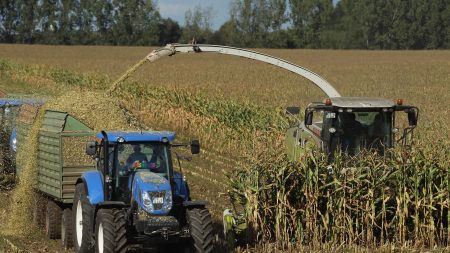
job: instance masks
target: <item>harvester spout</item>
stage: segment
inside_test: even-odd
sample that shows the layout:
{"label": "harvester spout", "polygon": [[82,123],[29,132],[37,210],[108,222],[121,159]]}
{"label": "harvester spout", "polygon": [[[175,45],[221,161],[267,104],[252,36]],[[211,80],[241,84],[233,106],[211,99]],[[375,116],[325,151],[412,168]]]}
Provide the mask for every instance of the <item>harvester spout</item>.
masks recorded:
{"label": "harvester spout", "polygon": [[263,62],[282,68],[299,75],[309,80],[322,90],[328,97],[339,97],[341,96],[334,87],[323,78],[317,74],[303,67],[296,65],[285,60],[261,53],[249,50],[231,47],[217,45],[197,44],[169,44],[164,47],[152,51],[152,52],[130,69],[115,82],[108,91],[109,94],[114,91],[121,82],[122,82],[142,65],[147,61],[153,62],[165,56],[170,56],[179,53],[216,53],[236,56],[259,61]]}

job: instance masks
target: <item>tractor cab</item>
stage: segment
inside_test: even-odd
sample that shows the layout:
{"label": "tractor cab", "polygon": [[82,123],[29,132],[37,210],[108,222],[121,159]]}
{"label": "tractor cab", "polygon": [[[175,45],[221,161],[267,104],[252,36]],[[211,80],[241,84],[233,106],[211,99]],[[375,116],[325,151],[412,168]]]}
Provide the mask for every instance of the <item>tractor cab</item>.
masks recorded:
{"label": "tractor cab", "polygon": [[[96,135],[97,139],[96,143],[89,143],[87,147],[86,153],[95,157],[97,161],[97,170],[102,172],[105,178],[105,189],[106,199],[113,201],[120,201],[127,205],[135,205],[142,208],[151,214],[168,214],[172,207],[172,197],[180,198],[180,201],[185,201],[189,199],[189,193],[186,185],[180,173],[174,172],[172,160],[171,150],[173,146],[184,146],[179,144],[172,144],[176,135],[172,132],[101,132]],[[195,154],[199,152],[199,143],[194,141],[191,145],[191,151]],[[152,202],[144,201],[148,198]]]}
{"label": "tractor cab", "polygon": [[[97,168],[104,171],[103,175],[107,175],[109,183],[109,199],[116,201],[121,201],[127,204],[131,204],[132,181],[136,179],[136,182],[158,181],[163,184],[167,183],[166,191],[170,193],[170,188],[169,179],[173,178],[173,172],[170,148],[170,143],[175,139],[175,134],[170,132],[148,132],[144,133],[124,132],[109,132],[104,137],[102,133],[98,133],[96,137],[101,141],[98,144],[98,157]],[[170,200],[172,196],[169,194]]]}
{"label": "tractor cab", "polygon": [[[304,149],[311,145],[318,145],[324,152],[328,154],[331,161],[336,151],[342,151],[349,155],[355,155],[364,150],[373,150],[382,155],[386,149],[394,147],[397,142],[408,149],[412,145],[413,129],[416,127],[418,118],[418,109],[413,106],[403,105],[403,101],[400,99],[395,102],[386,99],[376,98],[348,97],[327,98],[324,102],[312,103],[305,109],[305,121],[289,129],[286,137],[288,152],[291,159],[295,160]],[[401,120],[403,118],[408,120]]]}

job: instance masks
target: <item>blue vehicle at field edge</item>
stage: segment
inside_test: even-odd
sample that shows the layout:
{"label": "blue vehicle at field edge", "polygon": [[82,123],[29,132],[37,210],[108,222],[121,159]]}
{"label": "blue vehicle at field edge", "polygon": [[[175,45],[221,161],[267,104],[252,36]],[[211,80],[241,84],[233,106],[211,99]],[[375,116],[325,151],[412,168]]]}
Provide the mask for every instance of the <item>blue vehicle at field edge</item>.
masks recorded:
{"label": "blue vehicle at field edge", "polygon": [[44,103],[44,100],[34,99],[5,98],[0,98],[0,113],[1,135],[0,133],[1,144],[0,142],[2,155],[1,160],[1,164],[3,168],[9,171],[15,171],[15,159],[17,148],[17,134],[16,123],[19,112],[20,107],[25,104],[34,105],[40,105]]}

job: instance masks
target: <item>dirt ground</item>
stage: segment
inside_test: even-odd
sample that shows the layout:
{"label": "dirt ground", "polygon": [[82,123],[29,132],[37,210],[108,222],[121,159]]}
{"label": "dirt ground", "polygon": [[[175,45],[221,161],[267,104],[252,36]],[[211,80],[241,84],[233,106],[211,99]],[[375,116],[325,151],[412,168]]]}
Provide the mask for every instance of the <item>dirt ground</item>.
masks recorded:
{"label": "dirt ground", "polygon": [[44,231],[41,229],[34,229],[33,233],[30,232],[31,236],[25,237],[12,235],[8,233],[8,229],[7,225],[8,221],[7,218],[10,211],[11,191],[5,192],[0,192],[0,217],[3,217],[0,220],[0,252],[61,252],[68,253],[74,251],[70,251],[64,250],[61,246],[61,240],[49,240],[45,238]]}

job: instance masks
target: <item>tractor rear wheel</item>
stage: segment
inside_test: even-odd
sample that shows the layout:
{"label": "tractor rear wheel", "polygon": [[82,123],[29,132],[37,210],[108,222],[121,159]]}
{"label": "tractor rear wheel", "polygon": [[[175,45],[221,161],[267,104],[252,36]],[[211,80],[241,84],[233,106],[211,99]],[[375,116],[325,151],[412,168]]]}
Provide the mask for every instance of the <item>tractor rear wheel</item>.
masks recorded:
{"label": "tractor rear wheel", "polygon": [[66,249],[73,247],[73,239],[74,241],[73,234],[72,209],[70,208],[65,208],[62,213],[61,222],[61,238],[62,246]]}
{"label": "tractor rear wheel", "polygon": [[92,217],[93,207],[90,203],[87,197],[85,187],[83,183],[80,183],[76,185],[74,198],[72,210],[72,225],[74,229],[73,236],[73,240],[75,252],[80,253],[88,253],[93,252],[93,235],[92,230],[93,222],[91,219]]}
{"label": "tractor rear wheel", "polygon": [[97,214],[96,223],[96,252],[101,253],[123,253],[127,252],[127,238],[126,223],[125,212],[121,210],[117,209],[100,209]]}
{"label": "tractor rear wheel", "polygon": [[188,222],[192,239],[191,240],[191,248],[192,252],[201,253],[208,253],[213,252],[213,240],[214,242],[212,219],[208,209],[204,208],[194,208],[192,209],[188,209],[186,213],[187,222]]}
{"label": "tractor rear wheel", "polygon": [[46,234],[49,239],[60,239],[61,235],[61,229],[60,231],[61,223],[61,219],[62,211],[60,206],[52,200],[48,198],[47,205],[47,209],[45,221],[45,228]]}

